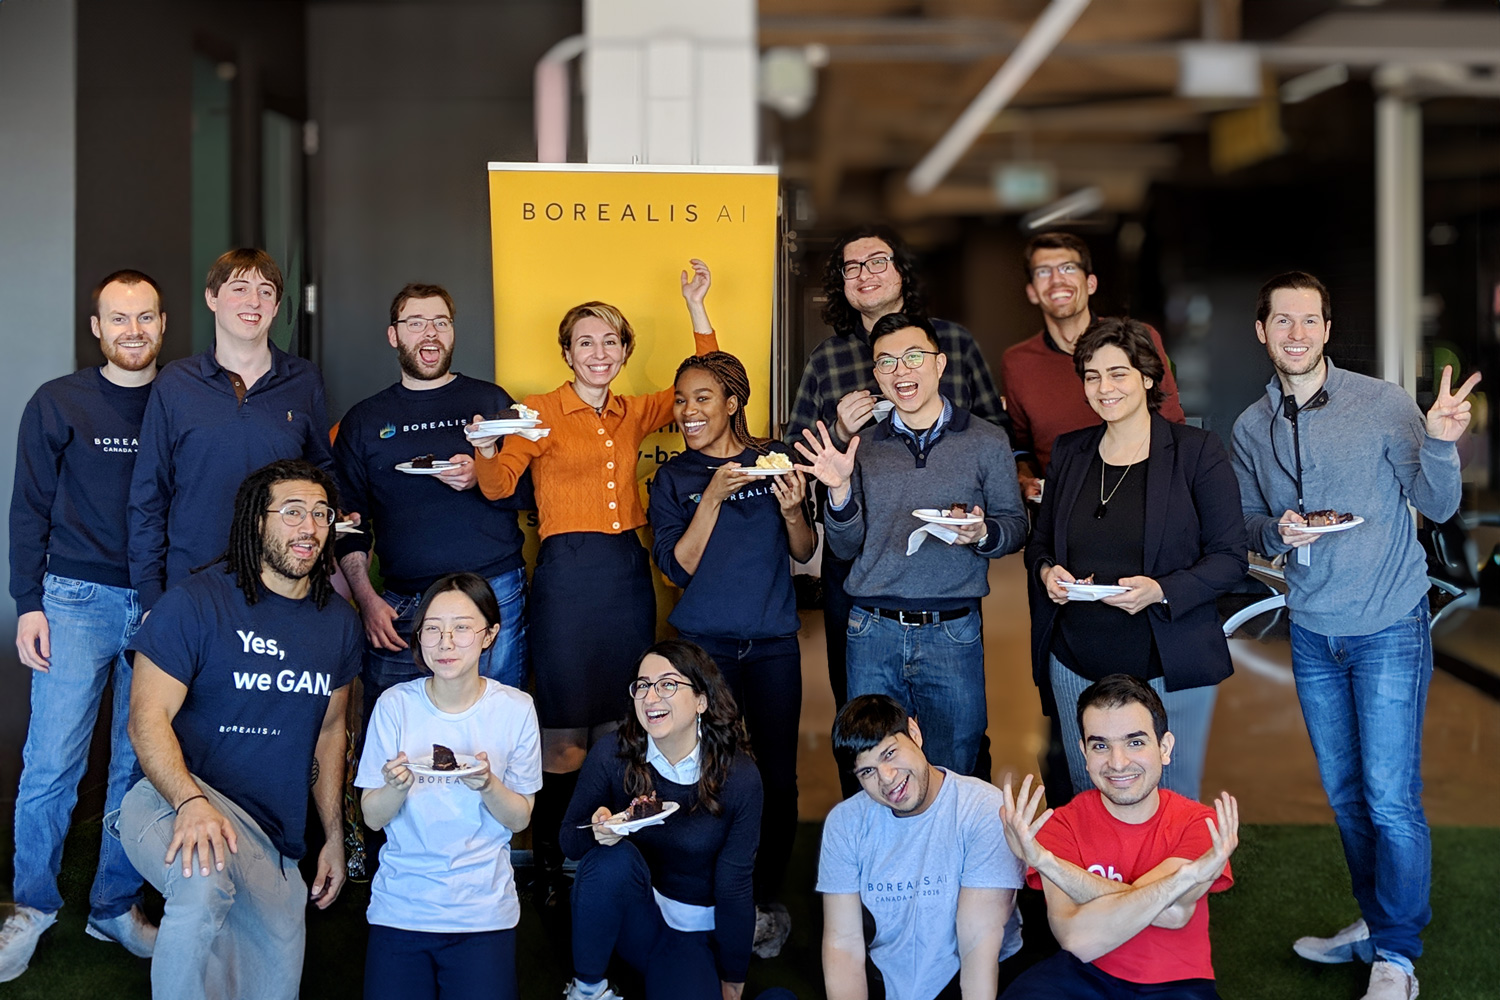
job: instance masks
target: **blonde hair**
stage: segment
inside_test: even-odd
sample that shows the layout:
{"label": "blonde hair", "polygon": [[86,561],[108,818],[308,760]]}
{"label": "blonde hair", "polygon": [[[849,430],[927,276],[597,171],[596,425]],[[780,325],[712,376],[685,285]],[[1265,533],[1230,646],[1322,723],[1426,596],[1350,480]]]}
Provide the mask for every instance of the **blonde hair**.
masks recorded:
{"label": "blonde hair", "polygon": [[558,342],[564,352],[570,350],[572,336],[575,328],[582,319],[591,317],[602,320],[620,337],[627,361],[634,350],[635,336],[632,326],[617,307],[600,301],[589,301],[569,309],[560,322]]}

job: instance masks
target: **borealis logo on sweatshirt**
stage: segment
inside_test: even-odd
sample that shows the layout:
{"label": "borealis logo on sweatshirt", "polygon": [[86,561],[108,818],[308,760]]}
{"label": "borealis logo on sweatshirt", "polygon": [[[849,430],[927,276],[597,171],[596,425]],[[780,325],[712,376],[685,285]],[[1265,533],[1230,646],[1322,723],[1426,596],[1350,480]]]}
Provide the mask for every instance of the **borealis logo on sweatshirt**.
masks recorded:
{"label": "borealis logo on sweatshirt", "polygon": [[379,434],[379,438],[383,440],[394,437],[397,432],[395,425],[393,423],[389,423],[380,429]]}
{"label": "borealis logo on sweatshirt", "polygon": [[108,453],[136,454],[138,450],[138,437],[109,437],[95,436],[93,440],[95,446]]}

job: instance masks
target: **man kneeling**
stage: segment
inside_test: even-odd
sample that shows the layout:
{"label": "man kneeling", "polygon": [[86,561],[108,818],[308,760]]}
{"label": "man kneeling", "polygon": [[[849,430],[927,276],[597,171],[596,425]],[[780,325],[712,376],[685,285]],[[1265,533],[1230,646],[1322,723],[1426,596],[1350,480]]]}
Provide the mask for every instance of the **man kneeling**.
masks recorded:
{"label": "man kneeling", "polygon": [[162,893],[166,903],[152,962],[152,993],[157,1000],[203,997],[254,1000],[288,1000],[299,995],[308,891],[296,864],[303,855],[309,780],[325,836],[310,897],[320,909],[332,904],[345,878],[341,809],[346,742],[344,716],[349,683],[359,672],[364,645],[361,620],[332,589],[333,555],[328,542],[336,516],[337,492],[325,472],[301,460],[282,460],[250,474],[238,489],[226,556],[164,594],[129,645],[136,652],[129,729],[145,777],[124,796],[119,823],[122,843],[134,867]]}
{"label": "man kneeling", "polygon": [[1169,764],[1174,742],[1160,697],[1143,680],[1116,673],[1084,689],[1076,706],[1088,772],[1096,788],[1037,816],[1044,790],[1027,775],[1016,798],[1007,780],[1001,813],[1007,842],[1030,867],[1029,884],[1044,889],[1049,922],[1062,951],[1028,970],[1004,993],[1004,1000],[1171,998],[1198,1000],[1218,997],[1213,980],[1205,893],[1226,890],[1234,882],[1228,861],[1237,844],[1238,814],[1235,798],[1223,793],[1211,808],[1158,787],[1164,765]]}
{"label": "man kneeling", "polygon": [[921,730],[898,703],[886,695],[865,695],[852,699],[839,714],[833,729],[833,751],[840,766],[852,772],[864,790],[834,807],[824,826],[817,889],[824,897],[823,966],[828,1000],[864,1000],[871,992],[866,970],[866,942],[862,906],[873,916],[875,927],[868,954],[883,981],[886,1000],[930,1000],[960,996],[966,1000],[995,997],[1002,943],[1008,954],[1020,947],[1019,922],[1014,913],[1014,891],[1022,885],[1023,866],[1005,845],[997,815],[1002,796],[991,784],[931,765],[923,754]]}

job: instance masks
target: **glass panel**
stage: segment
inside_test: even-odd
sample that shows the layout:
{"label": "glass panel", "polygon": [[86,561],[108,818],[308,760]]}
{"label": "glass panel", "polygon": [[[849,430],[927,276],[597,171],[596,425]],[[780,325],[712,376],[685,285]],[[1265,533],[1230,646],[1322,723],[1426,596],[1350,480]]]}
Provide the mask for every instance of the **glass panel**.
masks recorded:
{"label": "glass panel", "polygon": [[274,111],[264,111],[262,119],[262,192],[264,248],[282,268],[285,284],[282,304],[271,330],[271,339],[283,349],[306,356],[308,347],[305,336],[299,340],[304,299],[305,230],[304,213],[304,155],[302,143],[302,123]]}
{"label": "glass panel", "polygon": [[191,273],[188,287],[195,290],[191,324],[193,352],[202,352],[214,343],[214,315],[198,305],[196,289],[202,289],[205,276],[215,260],[231,246],[231,81],[234,75],[234,65],[220,62],[202,53],[195,53],[193,59],[191,161]]}

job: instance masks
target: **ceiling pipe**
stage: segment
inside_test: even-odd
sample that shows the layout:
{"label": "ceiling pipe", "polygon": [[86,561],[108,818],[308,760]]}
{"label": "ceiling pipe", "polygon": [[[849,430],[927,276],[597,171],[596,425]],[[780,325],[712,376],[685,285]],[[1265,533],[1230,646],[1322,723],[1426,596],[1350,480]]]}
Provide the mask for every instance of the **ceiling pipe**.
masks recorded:
{"label": "ceiling pipe", "polygon": [[537,146],[537,163],[566,163],[569,130],[570,94],[568,63],[586,50],[587,38],[583,35],[574,35],[563,39],[550,48],[538,62],[534,72],[534,111]]}
{"label": "ceiling pipe", "polygon": [[943,180],[976,139],[1026,82],[1052,51],[1088,5],[1091,0],[1052,0],[999,70],[938,142],[917,165],[907,179],[908,190],[917,195],[927,195]]}

